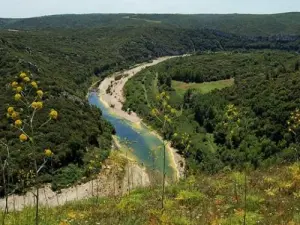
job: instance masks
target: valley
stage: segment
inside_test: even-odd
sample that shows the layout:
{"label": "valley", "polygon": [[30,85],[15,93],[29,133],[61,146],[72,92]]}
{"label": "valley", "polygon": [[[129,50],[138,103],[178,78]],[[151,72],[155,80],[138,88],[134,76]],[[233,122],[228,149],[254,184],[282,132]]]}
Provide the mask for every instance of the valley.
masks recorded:
{"label": "valley", "polygon": [[109,14],[59,15],[19,19],[0,19],[0,165],[0,223],[14,225],[40,224],[47,225],[116,224],[173,224],[178,225],[225,224],[300,224],[299,204],[300,150],[300,59],[299,12],[267,15],[230,14],[226,15],[136,14]]}

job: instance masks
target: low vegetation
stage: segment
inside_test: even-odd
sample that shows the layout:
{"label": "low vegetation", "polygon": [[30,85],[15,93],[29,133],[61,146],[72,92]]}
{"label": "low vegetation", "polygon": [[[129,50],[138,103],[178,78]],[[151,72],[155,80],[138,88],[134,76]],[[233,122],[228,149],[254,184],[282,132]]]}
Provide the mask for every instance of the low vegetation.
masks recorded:
{"label": "low vegetation", "polygon": [[[161,189],[155,187],[136,190],[122,197],[93,198],[68,204],[53,208],[45,207],[41,209],[41,225],[71,225],[94,224],[120,225],[141,224],[157,225],[162,224],[187,225],[209,224],[213,225],[220,224],[236,225],[243,224],[251,225],[260,224],[282,224],[295,225],[300,223],[299,201],[300,177],[300,165],[296,163],[290,166],[273,167],[267,170],[240,172],[226,171],[210,176],[204,174],[192,176],[181,182],[166,187],[165,210],[161,211]],[[29,207],[20,212],[13,212],[8,215],[6,224],[13,225],[31,225],[34,219],[34,210]]]}

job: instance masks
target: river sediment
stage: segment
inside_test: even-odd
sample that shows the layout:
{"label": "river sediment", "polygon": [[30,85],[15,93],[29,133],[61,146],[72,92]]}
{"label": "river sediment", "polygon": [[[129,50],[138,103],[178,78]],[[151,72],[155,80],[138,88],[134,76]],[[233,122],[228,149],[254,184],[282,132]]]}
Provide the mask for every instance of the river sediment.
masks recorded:
{"label": "river sediment", "polygon": [[[179,56],[168,56],[156,59],[151,62],[136,65],[135,67],[126,71],[118,72],[109,77],[105,78],[100,84],[98,89],[98,93],[99,99],[104,106],[109,109],[109,112],[113,115],[131,122],[133,127],[137,130],[143,122],[141,118],[137,114],[133,112],[129,113],[122,110],[123,104],[125,100],[124,96],[123,91],[125,85],[128,80],[139,72],[148,67],[150,67],[167,60]],[[181,155],[177,153],[177,150],[171,147],[171,143],[168,142],[166,145],[168,154],[170,159],[170,163],[175,171],[175,179],[177,180],[184,175],[184,171],[185,163],[184,159]],[[149,133],[151,133],[163,141],[157,132],[149,130]],[[146,127],[148,125],[144,124]]]}

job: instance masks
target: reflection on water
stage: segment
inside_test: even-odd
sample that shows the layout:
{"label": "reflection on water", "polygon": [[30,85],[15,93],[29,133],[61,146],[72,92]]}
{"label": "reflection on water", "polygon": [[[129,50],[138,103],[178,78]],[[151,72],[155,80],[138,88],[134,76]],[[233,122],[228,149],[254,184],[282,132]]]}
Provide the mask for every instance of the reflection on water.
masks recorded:
{"label": "reflection on water", "polygon": [[[91,92],[89,95],[89,103],[96,106],[101,109],[103,117],[111,123],[115,127],[117,137],[131,149],[132,153],[139,163],[141,163],[150,169],[154,169],[162,172],[163,166],[163,160],[162,141],[156,136],[150,132],[148,128],[143,125],[137,126],[129,121],[119,118],[111,113],[110,113],[109,109],[104,106],[99,99],[96,92]],[[173,177],[174,173],[174,169],[170,165],[170,161],[168,156],[165,164],[167,165],[166,170],[168,176]]]}

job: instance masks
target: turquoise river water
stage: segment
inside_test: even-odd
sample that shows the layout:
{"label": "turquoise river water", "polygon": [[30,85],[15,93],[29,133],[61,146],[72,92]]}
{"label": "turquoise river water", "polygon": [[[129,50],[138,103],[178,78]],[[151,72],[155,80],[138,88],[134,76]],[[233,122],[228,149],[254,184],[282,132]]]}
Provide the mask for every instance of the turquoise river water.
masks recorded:
{"label": "turquoise river water", "polygon": [[[157,171],[162,173],[163,169],[163,156],[162,141],[154,134],[144,125],[142,124],[139,126],[133,123],[122,118],[119,118],[110,111],[99,99],[97,92],[90,92],[88,97],[89,103],[101,109],[103,117],[113,125],[116,131],[116,135],[120,142],[125,145],[131,149],[130,153],[137,162],[143,165],[148,169]],[[166,165],[166,172],[168,177],[172,179],[175,175],[175,170],[173,166],[171,166],[170,154],[167,150]]]}

